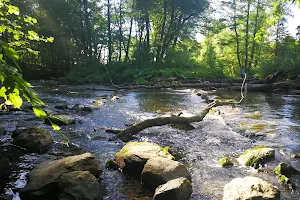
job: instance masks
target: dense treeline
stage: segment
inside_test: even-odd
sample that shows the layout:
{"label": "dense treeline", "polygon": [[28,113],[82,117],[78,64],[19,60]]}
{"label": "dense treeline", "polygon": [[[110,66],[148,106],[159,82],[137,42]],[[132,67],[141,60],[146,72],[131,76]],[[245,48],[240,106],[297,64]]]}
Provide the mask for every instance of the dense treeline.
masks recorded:
{"label": "dense treeline", "polygon": [[[287,19],[292,2],[269,0],[223,1],[189,0],[58,0],[12,0],[10,3],[20,8],[21,17],[31,16],[37,19],[34,29],[39,35],[50,36],[55,38],[53,43],[35,41],[28,44],[33,52],[23,52],[21,66],[25,77],[37,79],[55,77],[66,77],[66,81],[83,83],[92,82],[109,82],[107,71],[115,83],[136,81],[142,83],[150,80],[157,81],[169,78],[194,78],[198,77],[209,78],[233,77],[238,76],[241,69],[252,75],[264,76],[279,69],[286,69],[291,74],[300,74],[300,33],[298,38],[291,37],[287,31]],[[204,40],[200,44],[195,38],[195,34],[200,31],[204,36]],[[10,38],[5,34],[1,34],[0,39],[6,42],[17,40],[16,38]],[[23,26],[25,33],[28,27]]]}

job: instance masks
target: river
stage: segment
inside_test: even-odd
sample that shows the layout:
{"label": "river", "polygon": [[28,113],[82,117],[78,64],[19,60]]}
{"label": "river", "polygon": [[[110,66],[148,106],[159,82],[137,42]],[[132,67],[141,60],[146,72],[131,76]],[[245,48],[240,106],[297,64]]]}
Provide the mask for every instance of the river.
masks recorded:
{"label": "river", "polygon": [[[249,175],[258,176],[279,187],[281,191],[281,199],[300,199],[300,176],[290,177],[295,186],[292,190],[278,184],[274,173],[267,172],[274,168],[280,162],[285,162],[300,170],[300,158],[294,158],[290,155],[300,155],[300,97],[283,93],[247,93],[243,102],[235,107],[223,106],[216,108],[206,116],[202,122],[194,123],[195,130],[187,131],[178,130],[167,126],[149,128],[143,131],[137,136],[136,140],[154,142],[164,146],[169,146],[179,160],[185,164],[191,173],[192,177],[193,193],[190,200],[222,200],[223,186],[236,177],[243,177]],[[53,109],[57,103],[67,103],[70,108],[76,104],[87,105],[97,107],[90,113],[77,113],[71,110],[57,111],[75,116],[78,122],[73,125],[62,126],[62,132],[66,134],[71,141],[71,148],[64,148],[62,137],[53,132],[50,127],[41,123],[31,114],[24,112],[17,112],[5,115],[0,115],[0,125],[5,126],[7,131],[12,131],[18,126],[27,126],[38,125],[52,132],[56,143],[52,149],[42,154],[35,154],[21,153],[10,176],[10,181],[3,193],[14,195],[14,200],[19,199],[18,191],[26,185],[26,174],[41,161],[48,159],[56,159],[73,151],[79,151],[83,149],[92,153],[96,156],[103,168],[107,160],[114,158],[114,154],[120,150],[125,143],[118,141],[107,141],[112,135],[104,131],[105,128],[125,128],[125,124],[131,124],[146,119],[165,115],[183,113],[182,116],[191,116],[200,112],[207,104],[190,89],[178,90],[167,89],[151,91],[145,90],[116,92],[103,90],[107,87],[97,86],[95,90],[90,90],[91,86],[80,86],[60,85],[55,82],[38,82],[34,88],[45,102]],[[133,200],[152,199],[152,194],[140,185],[139,181],[131,178],[118,171],[104,169],[101,179],[106,191],[105,199],[114,200],[128,199]],[[274,148],[276,152],[275,159],[267,163],[264,167],[266,172],[258,172],[252,168],[242,167],[237,164],[231,168],[220,168],[217,161],[225,155],[234,160],[247,149],[257,145],[262,145]],[[224,99],[231,99],[237,96],[238,92],[220,91],[209,96]],[[118,95],[119,99],[107,102],[102,105],[94,105],[92,101],[101,99],[104,95],[111,96]],[[1,141],[0,145],[9,148],[10,140],[9,136],[0,136]]]}

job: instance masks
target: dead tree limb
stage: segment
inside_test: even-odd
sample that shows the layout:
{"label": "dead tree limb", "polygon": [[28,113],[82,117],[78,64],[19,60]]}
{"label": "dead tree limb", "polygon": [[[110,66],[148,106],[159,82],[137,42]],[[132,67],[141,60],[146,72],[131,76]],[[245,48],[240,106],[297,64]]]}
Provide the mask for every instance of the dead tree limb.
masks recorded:
{"label": "dead tree limb", "polygon": [[231,100],[225,101],[221,101],[216,99],[214,100],[205,107],[198,115],[190,117],[184,117],[173,115],[169,117],[160,117],[152,119],[148,119],[138,123],[134,124],[127,128],[123,130],[117,130],[115,131],[116,135],[112,138],[109,140],[113,140],[120,139],[124,141],[128,141],[133,138],[131,137],[134,135],[147,128],[155,126],[160,126],[170,124],[181,124],[185,125],[189,124],[193,122],[198,122],[202,121],[209,111],[214,107],[226,105],[240,104],[243,99],[244,99],[243,90],[244,85],[245,83],[246,77],[245,75],[241,88],[241,97],[240,101]]}
{"label": "dead tree limb", "polygon": [[109,140],[113,140],[120,139],[124,141],[128,141],[128,140],[132,139],[132,136],[147,128],[155,126],[160,126],[170,124],[188,124],[194,122],[198,122],[202,121],[205,116],[206,116],[210,109],[217,106],[228,105],[238,104],[240,102],[230,101],[226,101],[214,100],[214,101],[208,104],[198,115],[190,117],[183,117],[172,115],[174,116],[166,117],[160,117],[152,119],[148,119],[141,122],[135,124],[123,130],[117,130],[118,133],[112,138]]}

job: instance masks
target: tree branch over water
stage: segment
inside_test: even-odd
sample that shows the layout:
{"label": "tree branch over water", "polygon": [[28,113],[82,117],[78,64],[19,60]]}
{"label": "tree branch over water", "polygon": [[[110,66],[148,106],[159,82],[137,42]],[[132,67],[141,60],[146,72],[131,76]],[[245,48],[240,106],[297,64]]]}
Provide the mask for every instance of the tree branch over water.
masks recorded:
{"label": "tree branch over water", "polygon": [[238,101],[233,100],[221,101],[216,99],[214,100],[205,107],[198,115],[190,117],[182,117],[173,115],[169,117],[159,117],[151,119],[148,119],[141,122],[135,124],[123,130],[117,130],[111,131],[116,133],[116,135],[112,138],[109,140],[113,140],[120,139],[124,141],[128,141],[133,138],[132,136],[147,128],[155,126],[159,126],[171,124],[188,125],[193,122],[198,122],[202,121],[212,108],[215,107],[219,106],[228,105],[240,104],[244,98],[243,92],[244,82],[245,84],[246,75],[243,82],[243,83],[241,87],[241,99]]}

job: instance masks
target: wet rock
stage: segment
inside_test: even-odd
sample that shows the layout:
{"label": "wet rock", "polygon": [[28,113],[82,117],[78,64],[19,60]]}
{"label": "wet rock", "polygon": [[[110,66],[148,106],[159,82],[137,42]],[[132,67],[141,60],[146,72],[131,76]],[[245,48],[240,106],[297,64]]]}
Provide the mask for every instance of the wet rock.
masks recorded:
{"label": "wet rock", "polygon": [[280,153],[284,155],[287,155],[292,158],[300,158],[300,145],[287,145],[289,146],[284,147],[286,148],[280,149]]}
{"label": "wet rock", "polygon": [[192,193],[192,186],[189,180],[185,178],[181,177],[176,179],[171,180],[164,184],[159,186],[155,191],[155,193],[153,197],[153,200],[188,200]]}
{"label": "wet rock", "polygon": [[142,172],[141,177],[143,183],[151,188],[156,188],[156,187],[169,181],[177,178],[182,177],[186,178],[191,181],[191,176],[189,172],[184,165],[177,161],[172,160],[167,158],[158,157],[154,157],[154,158],[149,159],[146,163]]}
{"label": "wet rock", "polygon": [[6,133],[6,131],[5,127],[1,126],[0,127],[0,135],[5,135]]}
{"label": "wet rock", "polygon": [[279,165],[275,167],[274,171],[277,179],[280,184],[290,186],[288,187],[292,188],[292,184],[290,180],[287,176],[287,175],[298,174],[300,172],[291,166],[285,163],[280,163]]}
{"label": "wet rock", "polygon": [[109,169],[113,169],[114,170],[118,169],[118,166],[114,160],[108,160],[106,163],[105,168]]}
{"label": "wet rock", "polygon": [[96,177],[93,175],[88,171],[73,171],[75,172],[66,173],[61,176],[58,182],[58,188],[63,191],[62,192],[59,197],[59,200],[97,200],[102,199],[102,193],[101,186]]}
{"label": "wet rock", "polygon": [[168,148],[163,148],[160,146],[154,143],[144,142],[128,142],[115,156],[115,160],[120,169],[125,173],[126,173],[134,175],[140,175],[144,167],[144,166],[148,159],[156,157],[161,157],[169,159],[173,159],[173,156],[168,152]]}
{"label": "wet rock", "polygon": [[259,168],[259,165],[264,163],[265,161],[269,159],[274,158],[275,154],[275,150],[271,148],[269,148],[262,146],[257,146],[255,147],[254,147],[245,151],[238,159],[238,161],[242,164],[246,166],[250,166],[256,168],[256,169]]}
{"label": "wet rock", "polygon": [[269,200],[279,200],[280,198],[280,192],[276,187],[272,185],[260,178],[254,177],[246,177],[244,178],[236,178],[224,186],[224,189],[223,200],[241,200],[241,199],[245,200],[247,199],[264,200],[268,199]]}
{"label": "wet rock", "polygon": [[47,124],[51,125],[50,121],[55,124],[60,125],[58,126],[63,125],[75,124],[76,123],[76,119],[74,117],[67,115],[61,114],[59,115],[52,115],[48,117],[50,119],[46,119],[45,122]]}
{"label": "wet rock", "polygon": [[224,157],[222,158],[218,161],[218,164],[223,167],[228,167],[233,166],[233,163],[228,159],[230,158]]}
{"label": "wet rock", "polygon": [[0,157],[0,179],[6,174],[10,166],[10,164],[9,160],[5,157]]}
{"label": "wet rock", "polygon": [[77,112],[92,112],[92,108],[90,107],[78,104],[74,105],[72,108],[72,110],[75,110]]}
{"label": "wet rock", "polygon": [[50,146],[53,142],[53,140],[51,134],[44,130],[38,127],[35,127],[28,129],[21,133],[17,134],[13,141],[13,144],[24,148],[30,151],[35,152],[40,152],[41,150],[46,148]]}
{"label": "wet rock", "polygon": [[56,110],[57,109],[59,109],[63,110],[68,109],[68,105],[64,103],[62,103],[55,105]]}
{"label": "wet rock", "polygon": [[300,173],[300,172],[291,166],[287,164],[282,162],[283,163],[281,163],[275,167],[274,171],[277,175],[282,174],[287,175],[296,174]]}
{"label": "wet rock", "polygon": [[286,176],[282,174],[280,174],[276,176],[277,179],[280,184],[285,185],[291,188],[292,188],[292,184],[289,178]]}
{"label": "wet rock", "polygon": [[[29,173],[28,178],[28,183],[22,191],[21,189],[20,195],[22,200],[49,199],[57,199],[60,194],[59,192],[63,190],[63,188],[59,188],[60,184],[65,185],[64,180],[60,180],[63,176],[65,174],[76,171],[87,171],[96,177],[99,177],[101,170],[99,164],[96,159],[95,156],[89,153],[85,153],[80,155],[67,157],[63,159],[51,161],[47,161],[40,164]],[[79,177],[77,181],[86,183],[87,181],[91,180],[90,175],[80,173],[76,173]],[[77,189],[71,180],[69,191],[73,191]],[[84,177],[89,179],[80,180]],[[82,189],[78,189],[77,192],[82,191]],[[68,179],[72,179],[67,175],[66,175]],[[81,196],[83,194],[73,194]],[[83,195],[89,195],[88,193]]]}

